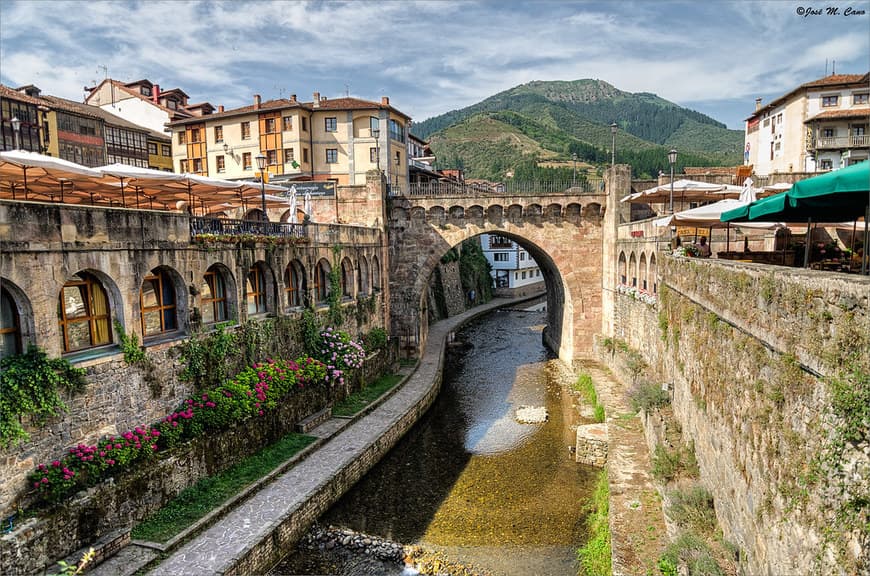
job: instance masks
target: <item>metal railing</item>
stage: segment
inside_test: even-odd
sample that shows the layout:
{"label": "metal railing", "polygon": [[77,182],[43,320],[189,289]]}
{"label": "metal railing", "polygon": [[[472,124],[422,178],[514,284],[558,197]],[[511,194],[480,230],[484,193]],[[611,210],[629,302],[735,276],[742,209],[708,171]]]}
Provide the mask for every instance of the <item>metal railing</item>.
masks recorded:
{"label": "metal railing", "polygon": [[253,220],[238,220],[221,218],[201,217],[191,216],[190,221],[191,237],[202,234],[211,234],[223,236],[240,236],[247,235],[281,237],[307,237],[307,225],[299,224]]}
{"label": "metal railing", "polygon": [[815,149],[829,149],[846,148],[867,147],[870,143],[870,139],[865,135],[859,135],[855,136],[820,137],[816,140]]}
{"label": "metal railing", "polygon": [[574,181],[507,181],[493,184],[444,181],[436,181],[416,183],[411,183],[405,193],[399,187],[391,187],[390,192],[391,196],[403,195],[416,197],[423,196],[441,197],[446,196],[533,195],[558,194],[604,194],[604,180],[600,178],[587,178]]}

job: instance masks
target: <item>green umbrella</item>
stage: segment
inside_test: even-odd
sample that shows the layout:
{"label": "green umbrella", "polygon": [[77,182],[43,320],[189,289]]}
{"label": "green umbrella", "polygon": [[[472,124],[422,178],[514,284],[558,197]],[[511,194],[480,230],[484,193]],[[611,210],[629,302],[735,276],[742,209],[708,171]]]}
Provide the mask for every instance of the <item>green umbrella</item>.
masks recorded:
{"label": "green umbrella", "polygon": [[791,207],[807,211],[810,217],[817,221],[822,217],[815,210],[821,210],[831,213],[835,220],[852,220],[865,215],[870,203],[870,162],[866,161],[798,182],[786,193]]}

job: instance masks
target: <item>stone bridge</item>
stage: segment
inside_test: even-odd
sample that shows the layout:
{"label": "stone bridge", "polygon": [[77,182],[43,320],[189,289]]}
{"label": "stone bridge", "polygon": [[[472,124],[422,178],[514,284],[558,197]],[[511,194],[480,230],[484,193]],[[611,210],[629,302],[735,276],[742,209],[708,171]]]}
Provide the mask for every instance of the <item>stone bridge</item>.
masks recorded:
{"label": "stone bridge", "polygon": [[615,210],[607,209],[629,184],[628,167],[620,166],[606,175],[603,186],[589,190],[569,189],[561,192],[514,195],[509,193],[435,194],[390,197],[388,232],[390,243],[390,293],[392,333],[411,345],[419,347],[425,342],[427,331],[427,287],[430,278],[443,254],[463,241],[483,233],[495,233],[514,240],[530,253],[538,264],[546,283],[548,324],[543,339],[565,361],[590,354],[593,335],[602,331],[603,310],[607,307],[602,290],[605,272],[612,257],[612,240],[615,236]]}

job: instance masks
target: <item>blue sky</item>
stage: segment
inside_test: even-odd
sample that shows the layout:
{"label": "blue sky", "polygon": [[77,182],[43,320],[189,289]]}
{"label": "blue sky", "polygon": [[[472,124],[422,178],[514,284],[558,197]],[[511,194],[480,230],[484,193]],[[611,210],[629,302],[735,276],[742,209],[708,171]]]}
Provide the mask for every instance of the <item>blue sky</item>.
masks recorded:
{"label": "blue sky", "polygon": [[756,96],[767,102],[802,83],[822,77],[836,64],[837,73],[867,73],[870,69],[870,0],[849,2],[661,1],[628,2],[540,1],[306,1],[150,2],[91,1],[80,2],[0,0],[0,82],[12,87],[35,83],[45,93],[82,101],[84,88],[108,76],[125,82],[147,78],[165,88],[181,87],[193,102],[207,101],[230,108],[249,104],[256,92],[266,99],[295,95],[308,102],[315,91],[332,98],[347,94],[374,101],[387,94],[393,105],[417,121],[477,102],[500,91],[534,80],[600,79],[628,92],[648,92],[708,114],[736,129],[753,110]]}

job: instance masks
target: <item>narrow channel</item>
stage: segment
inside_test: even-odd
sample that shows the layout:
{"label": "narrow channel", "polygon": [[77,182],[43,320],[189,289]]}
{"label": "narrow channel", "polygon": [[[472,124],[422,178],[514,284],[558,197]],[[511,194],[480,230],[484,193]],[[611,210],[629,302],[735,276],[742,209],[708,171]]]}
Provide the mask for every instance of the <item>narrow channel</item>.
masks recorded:
{"label": "narrow channel", "polygon": [[[534,308],[526,310],[501,310],[490,313],[459,332],[448,353],[442,390],[433,407],[379,464],[319,520],[319,524],[337,526],[440,552],[452,561],[472,566],[497,576],[577,575],[576,550],[586,538],[584,504],[592,491],[596,470],[573,462],[574,425],[578,424],[577,410],[572,407],[572,395],[562,390],[565,377],[540,341],[546,314]],[[403,575],[401,567],[338,548],[323,551],[301,550],[291,552],[272,574]],[[520,406],[546,407],[549,419],[541,424],[520,424],[514,416]]]}

